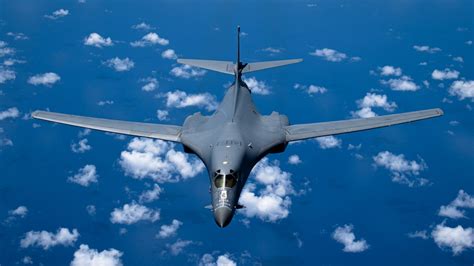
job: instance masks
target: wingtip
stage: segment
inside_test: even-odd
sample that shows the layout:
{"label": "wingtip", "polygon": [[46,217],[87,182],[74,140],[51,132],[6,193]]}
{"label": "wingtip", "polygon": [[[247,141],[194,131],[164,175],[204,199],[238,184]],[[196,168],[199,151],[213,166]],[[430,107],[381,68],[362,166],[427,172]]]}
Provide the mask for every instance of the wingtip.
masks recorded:
{"label": "wingtip", "polygon": [[38,117],[41,111],[37,110],[31,113],[31,117],[35,118],[39,118]]}
{"label": "wingtip", "polygon": [[436,108],[435,110],[438,115],[440,116],[444,115],[444,111],[440,108]]}

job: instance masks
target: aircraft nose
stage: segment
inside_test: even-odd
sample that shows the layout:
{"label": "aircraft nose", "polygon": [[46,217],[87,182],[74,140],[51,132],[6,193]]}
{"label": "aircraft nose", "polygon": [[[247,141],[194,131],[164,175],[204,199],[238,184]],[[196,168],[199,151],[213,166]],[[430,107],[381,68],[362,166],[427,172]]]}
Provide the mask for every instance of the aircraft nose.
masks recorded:
{"label": "aircraft nose", "polygon": [[215,220],[218,226],[222,228],[228,225],[230,222],[232,218],[232,210],[226,207],[220,207],[215,210],[214,213]]}

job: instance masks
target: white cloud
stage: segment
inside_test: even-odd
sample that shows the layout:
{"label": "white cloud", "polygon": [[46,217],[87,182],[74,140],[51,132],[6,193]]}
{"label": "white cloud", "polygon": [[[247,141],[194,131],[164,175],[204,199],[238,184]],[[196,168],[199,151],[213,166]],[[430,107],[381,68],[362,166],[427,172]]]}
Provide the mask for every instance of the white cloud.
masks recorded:
{"label": "white cloud", "polygon": [[176,256],[180,254],[186,247],[194,243],[193,241],[188,240],[184,240],[178,239],[175,243],[166,245],[172,255]]}
{"label": "white cloud", "polygon": [[453,61],[460,62],[458,63],[463,63],[464,61],[462,57],[458,56],[457,57],[453,57]]}
{"label": "white cloud", "polygon": [[59,228],[56,233],[49,232],[45,231],[30,231],[26,233],[24,238],[21,240],[20,244],[22,248],[26,248],[32,246],[42,247],[45,250],[58,245],[71,246],[74,244],[79,236],[77,229],[70,230],[66,228]]}
{"label": "white cloud", "polygon": [[459,75],[459,72],[455,70],[452,70],[448,68],[443,69],[445,70],[441,70],[435,69],[432,73],[432,78],[436,80],[455,79],[457,79]]}
{"label": "white cloud", "polygon": [[198,265],[201,266],[236,266],[237,264],[234,260],[233,261],[228,253],[218,256],[217,261],[212,254],[206,253],[201,258]]}
{"label": "white cloud", "polygon": [[466,249],[470,249],[474,248],[474,229],[470,227],[464,229],[460,224],[456,227],[449,227],[442,224],[438,224],[432,232],[432,236],[436,244],[441,248],[451,248],[454,255],[458,255]]}
{"label": "white cloud", "polygon": [[31,257],[27,256],[26,256],[22,258],[22,263],[25,264],[33,264],[33,261]]}
{"label": "white cloud", "polygon": [[167,238],[176,235],[177,230],[178,230],[183,223],[181,221],[174,219],[170,225],[163,225],[160,227],[160,231],[157,235],[156,237],[159,238]]}
{"label": "white cloud", "polygon": [[98,102],[97,101],[97,105],[101,106],[110,105],[114,104],[114,101],[112,100],[102,100]]}
{"label": "white cloud", "polygon": [[132,203],[124,205],[121,209],[115,208],[111,214],[110,221],[113,223],[124,224],[128,224],[128,225],[136,223],[140,221],[147,221],[154,222],[160,219],[160,211],[158,208],[157,210],[149,209],[148,207],[132,202]]}
{"label": "white cloud", "polygon": [[117,57],[110,59],[103,63],[107,66],[114,69],[118,72],[128,71],[133,68],[135,64],[134,63],[132,60],[127,57],[128,58],[121,59]]}
{"label": "white cloud", "polygon": [[432,53],[440,52],[441,50],[441,49],[436,47],[432,47],[425,45],[419,46],[421,45],[414,45],[413,47],[416,51],[420,52],[424,52],[434,54]]}
{"label": "white cloud", "polygon": [[51,72],[46,72],[48,73],[39,74],[29,77],[28,82],[29,83],[35,86],[40,85],[51,86],[57,82],[61,79],[59,75],[55,73]]}
{"label": "white cloud", "polygon": [[206,74],[208,72],[205,70],[201,69],[189,66],[190,65],[180,65],[182,66],[173,67],[170,72],[170,74],[176,77],[187,79],[194,77],[200,77]]}
{"label": "white cloud", "polygon": [[473,41],[471,40],[469,40],[464,43],[467,45],[472,45],[473,43]]}
{"label": "white cloud", "polygon": [[411,77],[404,75],[400,78],[398,78],[386,80],[381,80],[381,84],[389,86],[392,90],[399,91],[415,91],[421,88],[415,83],[413,81]]}
{"label": "white cloud", "polygon": [[411,238],[418,238],[425,239],[425,240],[429,238],[428,233],[426,230],[421,230],[423,231],[417,231],[409,233],[408,232],[408,237]]}
{"label": "white cloud", "polygon": [[173,92],[168,92],[161,96],[166,98],[166,107],[182,108],[189,107],[193,106],[200,107],[207,109],[208,111],[212,111],[216,109],[218,105],[214,96],[208,93],[188,94],[183,91],[177,90]]}
{"label": "white cloud", "polygon": [[155,78],[149,77],[147,78],[139,80],[142,82],[146,82],[146,84],[142,86],[141,90],[148,92],[153,91],[159,87],[159,83],[157,79]]}
{"label": "white cloud", "polygon": [[420,163],[414,160],[410,161],[406,160],[403,154],[396,155],[388,151],[379,152],[375,157],[373,157],[376,166],[381,166],[389,170],[392,174],[392,181],[397,183],[404,184],[408,185],[409,187],[422,186],[429,184],[428,180],[424,178],[412,178],[410,177],[418,176],[420,172],[427,168],[425,162],[420,157]]}
{"label": "white cloud", "polygon": [[153,32],[151,32],[142,37],[142,39],[138,41],[131,42],[130,45],[133,47],[139,47],[152,46],[156,44],[159,44],[164,46],[169,44],[169,40],[162,38],[157,34]]}
{"label": "white cloud", "polygon": [[12,107],[0,112],[0,121],[9,118],[17,118],[20,114],[19,110],[16,107]]}
{"label": "white cloud", "polygon": [[121,259],[120,259],[123,253],[115,249],[104,250],[98,253],[98,250],[89,248],[89,245],[81,244],[78,250],[75,251],[73,259],[70,264],[72,266],[123,266]]}
{"label": "white cloud", "polygon": [[27,215],[28,211],[27,207],[23,206],[20,206],[13,210],[11,210],[9,211],[9,215],[15,216],[23,218]]}
{"label": "white cloud", "polygon": [[260,95],[266,95],[270,94],[270,87],[263,81],[259,81],[254,77],[251,77],[247,78],[243,78],[244,83],[245,82],[252,93]]}
{"label": "white cloud", "polygon": [[335,50],[327,48],[322,48],[324,49],[317,49],[313,52],[310,53],[310,55],[321,57],[328,61],[333,62],[339,62],[345,60],[347,57],[347,55],[341,52],[339,52]]}
{"label": "white cloud", "polygon": [[382,76],[399,76],[403,73],[402,72],[401,68],[388,65],[381,67],[378,68]]}
{"label": "white cloud", "polygon": [[340,243],[344,245],[343,251],[346,252],[356,253],[366,251],[369,247],[369,246],[366,241],[367,240],[361,239],[356,241],[355,238],[356,239],[355,235],[353,232],[353,225],[345,225],[342,227],[337,227],[333,233],[332,235],[333,239]]}
{"label": "white cloud", "polygon": [[177,59],[177,56],[174,50],[172,49],[168,49],[164,51],[161,54],[162,58],[169,59]]}
{"label": "white cloud", "polygon": [[90,35],[84,38],[84,45],[99,47],[100,48],[113,45],[113,42],[111,38],[109,37],[105,38],[100,35],[99,34],[94,32],[95,33],[90,33]]}
{"label": "white cloud", "polygon": [[296,165],[302,163],[302,162],[299,156],[295,154],[290,156],[289,155],[288,162],[289,164]]}
{"label": "white cloud", "polygon": [[64,17],[68,15],[69,15],[69,10],[65,9],[60,9],[53,12],[53,13],[49,15],[45,15],[44,17],[54,20],[58,19],[59,18]]}
{"label": "white cloud", "polygon": [[352,116],[354,117],[367,118],[377,116],[377,114],[371,108],[383,108],[385,111],[392,112],[397,108],[397,104],[394,102],[389,102],[386,95],[381,95],[373,93],[367,93],[363,99],[357,100],[357,104],[360,109],[356,111],[351,112]]}
{"label": "white cloud", "polygon": [[142,22],[138,24],[132,26],[132,29],[148,31],[152,29],[154,29],[154,27],[153,27],[148,24],[144,22]]}
{"label": "white cloud", "polygon": [[457,196],[449,205],[445,206],[444,205],[440,207],[438,214],[440,216],[448,217],[454,219],[462,218],[466,218],[465,213],[465,211],[460,209],[461,208],[470,208],[470,209],[474,208],[474,197],[471,196],[467,193],[460,189]]}
{"label": "white cloud", "polygon": [[464,100],[465,98],[469,98],[474,101],[474,80],[465,81],[463,80],[459,80],[453,82],[450,87],[449,90],[450,95],[457,96],[460,100]]}
{"label": "white cloud", "polygon": [[280,48],[268,47],[261,50],[262,51],[267,52],[271,54],[274,54],[281,53],[283,49]]}
{"label": "white cloud", "polygon": [[164,191],[163,190],[158,184],[154,184],[153,188],[150,190],[144,191],[139,197],[139,201],[142,203],[151,202],[159,198],[160,194]]}
{"label": "white cloud", "polygon": [[319,137],[315,139],[318,143],[321,149],[327,149],[336,148],[340,148],[343,141],[333,136],[325,136],[323,137]]}
{"label": "white cloud", "polygon": [[83,139],[76,143],[71,144],[71,150],[75,153],[84,153],[87,151],[91,150],[92,148],[88,143],[88,139]]}
{"label": "white cloud", "polygon": [[157,118],[161,121],[169,120],[168,119],[169,112],[166,110],[157,110],[156,115],[157,113]]}
{"label": "white cloud", "polygon": [[96,172],[96,167],[93,165],[85,165],[84,167],[79,169],[78,173],[73,176],[68,177],[68,181],[74,183],[87,187],[88,186],[92,183],[96,183],[98,182],[97,177],[98,179],[98,176]]}
{"label": "white cloud", "polygon": [[8,47],[8,43],[4,41],[0,41],[0,57],[3,57],[9,55],[13,55],[15,53],[15,49]]}
{"label": "white cloud", "polygon": [[204,165],[199,159],[191,158],[186,154],[174,149],[174,144],[160,140],[155,140],[143,138],[133,138],[128,145],[127,150],[122,152],[119,162],[126,174],[134,178],[141,179],[147,177],[151,178],[157,182],[176,182],[194,177],[204,170]]}
{"label": "white cloud", "polygon": [[[256,217],[264,221],[274,222],[287,217],[292,203],[290,196],[291,195],[295,194],[290,178],[291,174],[280,169],[277,161],[269,163],[267,158],[264,158],[252,169],[251,176],[257,183],[249,182],[247,183],[242,192],[240,199],[240,203],[246,207],[240,211],[247,217]],[[257,185],[264,186],[257,190]]]}
{"label": "white cloud", "polygon": [[4,67],[0,67],[0,84],[2,84],[9,80],[13,80],[16,78],[16,74],[13,70],[2,68]]}
{"label": "white cloud", "polygon": [[310,84],[309,86],[303,85],[297,83],[295,84],[294,84],[293,88],[296,89],[304,91],[309,95],[311,96],[318,93],[323,94],[327,92],[328,90],[324,87]]}

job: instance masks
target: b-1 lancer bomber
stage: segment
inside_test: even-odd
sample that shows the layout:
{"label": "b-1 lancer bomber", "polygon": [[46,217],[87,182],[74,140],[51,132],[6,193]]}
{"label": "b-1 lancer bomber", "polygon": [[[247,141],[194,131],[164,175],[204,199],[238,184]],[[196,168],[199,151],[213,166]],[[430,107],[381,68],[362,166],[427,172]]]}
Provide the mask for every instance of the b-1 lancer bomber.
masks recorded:
{"label": "b-1 lancer bomber", "polygon": [[300,62],[300,59],[246,63],[240,62],[240,26],[237,35],[237,50],[235,63],[230,61],[201,60],[193,59],[177,59],[178,63],[233,75],[234,82],[228,89],[221,103],[212,115],[206,116],[197,113],[187,117],[182,126],[122,121],[88,117],[41,111],[32,112],[32,117],[48,121],[103,131],[175,142],[182,144],[185,152],[197,155],[203,162],[207,169],[211,186],[212,208],[216,224],[220,227],[225,227],[230,223],[237,209],[245,207],[239,204],[239,197],[253,167],[267,154],[284,152],[289,142],[379,128],[431,118],[443,115],[443,111],[439,109],[432,109],[367,118],[291,125],[287,116],[274,112],[269,115],[261,115],[252,101],[251,91],[248,86],[242,79],[242,74]]}

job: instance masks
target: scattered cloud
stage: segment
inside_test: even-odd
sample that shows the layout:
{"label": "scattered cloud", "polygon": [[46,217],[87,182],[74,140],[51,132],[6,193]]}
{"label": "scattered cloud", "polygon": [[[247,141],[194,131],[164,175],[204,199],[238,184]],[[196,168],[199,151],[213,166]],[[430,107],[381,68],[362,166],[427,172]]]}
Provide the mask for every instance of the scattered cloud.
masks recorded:
{"label": "scattered cloud", "polygon": [[470,208],[470,209],[474,208],[474,197],[470,196],[469,194],[462,190],[459,190],[457,197],[450,203],[446,206],[441,206],[439,210],[438,215],[454,219],[462,218],[466,218],[465,213],[466,212],[460,208]]}
{"label": "scattered cloud", "polygon": [[4,41],[0,41],[0,57],[2,57],[15,54],[15,49],[8,47],[8,43]]}
{"label": "scattered cloud", "polygon": [[33,261],[31,257],[27,256],[26,256],[24,257],[23,257],[21,261],[22,261],[22,263],[26,265],[27,264],[33,264]]}
{"label": "scattered cloud", "polygon": [[297,83],[293,86],[294,89],[301,90],[305,92],[309,95],[311,96],[315,94],[323,94],[327,92],[328,91],[325,87],[314,85],[312,85],[312,84],[308,86]]}
{"label": "scattered cloud", "polygon": [[154,222],[160,219],[160,211],[158,208],[157,210],[149,209],[148,207],[132,202],[132,203],[124,205],[121,209],[115,208],[111,214],[110,221],[115,224],[125,224],[130,225],[141,221],[145,221]]}
{"label": "scattered cloud", "polygon": [[95,33],[92,33],[84,39],[84,45],[93,46],[100,48],[110,46],[114,45],[113,44],[113,42],[111,38],[109,37],[105,38],[100,35],[99,34],[94,32]]}
{"label": "scattered cloud", "polygon": [[172,60],[177,59],[177,56],[174,50],[172,49],[168,49],[164,51],[161,54],[162,58],[168,59]]}
{"label": "scattered cloud", "polygon": [[205,253],[201,258],[198,264],[200,266],[237,266],[237,263],[229,256],[231,255],[226,253],[226,254],[218,256],[216,260],[213,255],[208,253]]}
{"label": "scattered cloud", "polygon": [[391,172],[392,176],[392,181],[398,183],[407,185],[410,187],[414,187],[428,185],[429,181],[424,178],[415,178],[422,171],[428,167],[421,157],[420,162],[414,161],[416,160],[409,161],[405,159],[405,155],[403,154],[396,155],[388,151],[384,151],[378,153],[373,159],[375,163],[375,166],[379,166],[383,167]]}
{"label": "scattered cloud", "polygon": [[77,229],[70,230],[66,228],[59,228],[56,233],[49,232],[45,231],[30,231],[26,233],[24,238],[21,240],[20,244],[22,248],[27,248],[31,246],[35,246],[43,248],[45,250],[58,245],[68,246],[72,246],[76,241],[79,236]]}
{"label": "scattered cloud", "polygon": [[29,77],[28,82],[29,83],[35,86],[40,85],[48,86],[49,87],[53,85],[61,79],[59,75],[55,73],[51,72],[46,72],[48,73],[39,74]]}
{"label": "scattered cloud", "polygon": [[161,225],[159,233],[155,236],[158,238],[167,238],[176,235],[177,230],[178,230],[183,223],[181,221],[174,219],[170,225]]}
{"label": "scattered cloud", "polygon": [[0,121],[5,119],[12,118],[17,118],[20,114],[19,110],[15,107],[12,107],[0,112]]}
{"label": "scattered cloud", "polygon": [[441,49],[437,47],[432,47],[425,45],[419,46],[421,45],[414,45],[413,48],[414,49],[419,52],[424,52],[433,54],[441,51]]}
{"label": "scattered cloud", "polygon": [[270,87],[263,81],[258,81],[255,77],[251,77],[247,78],[244,77],[243,80],[247,85],[251,92],[258,95],[266,95],[270,94]]}
{"label": "scattered cloud", "polygon": [[98,250],[89,248],[89,245],[81,244],[78,250],[75,251],[73,259],[70,264],[72,266],[122,266],[123,264],[121,260],[123,253],[115,249],[104,250],[98,253]]}
{"label": "scattered cloud", "polygon": [[127,57],[128,58],[121,59],[117,57],[110,59],[103,63],[107,66],[114,69],[118,72],[128,71],[133,68],[135,64],[134,63],[132,60]]}
{"label": "scattered cloud", "polygon": [[153,32],[150,32],[141,38],[141,40],[135,41],[130,43],[131,46],[134,47],[141,47],[152,46],[158,44],[164,46],[169,44],[169,40],[162,38],[157,34]]}
{"label": "scattered cloud", "polygon": [[474,80],[465,81],[463,80],[459,80],[453,82],[449,89],[449,94],[455,96],[456,96],[461,100],[465,100],[463,99],[470,98],[473,102],[474,100]]}
{"label": "scattered cloud", "polygon": [[194,77],[200,77],[206,74],[208,72],[205,70],[197,68],[187,65],[180,65],[182,66],[173,67],[170,72],[170,74],[176,77],[187,79]]}
{"label": "scattered cloud", "polygon": [[340,148],[342,144],[342,140],[339,139],[333,136],[326,136],[322,137],[319,137],[315,139],[318,143],[321,149],[327,149],[336,148]]}
{"label": "scattered cloud", "polygon": [[88,143],[88,139],[82,139],[77,143],[72,143],[71,146],[71,150],[75,153],[84,153],[87,151],[91,150],[92,148]]}
{"label": "scattered cloud", "polygon": [[9,80],[14,80],[16,78],[16,74],[15,71],[8,69],[6,69],[0,66],[0,84],[2,84],[8,81]]}
{"label": "scattered cloud", "polygon": [[283,50],[282,48],[266,47],[268,48],[261,49],[261,51],[268,53],[271,55],[278,54],[284,51]]}
{"label": "scattered cloud", "polygon": [[69,15],[69,10],[65,9],[61,9],[54,11],[52,14],[46,15],[43,17],[50,19],[55,20],[59,18],[64,17],[68,15]]}
{"label": "scattered cloud", "polygon": [[435,69],[432,73],[432,78],[436,80],[457,79],[459,75],[459,72],[455,70],[452,70],[448,68],[443,69],[445,70],[441,70]]}
{"label": "scattered cloud", "polygon": [[354,226],[351,224],[347,225],[345,225],[341,227],[337,227],[333,233],[332,235],[333,239],[340,243],[344,245],[343,251],[346,252],[355,253],[362,252],[368,249],[369,245],[367,244],[366,240],[362,239],[356,241],[356,238],[354,233],[353,232]]}
{"label": "scattered cloud", "polygon": [[150,190],[144,191],[139,197],[139,202],[142,203],[146,203],[151,202],[159,198],[160,194],[164,191],[163,190],[158,184],[154,184],[153,188]]}
{"label": "scattered cloud", "polygon": [[458,255],[465,250],[474,248],[474,229],[470,227],[464,228],[460,225],[456,227],[450,227],[443,224],[438,224],[432,232],[431,236],[433,237],[435,243],[441,248],[450,248],[454,255]]}
{"label": "scattered cloud", "polygon": [[188,94],[185,91],[176,90],[172,92],[168,92],[160,97],[166,98],[166,106],[169,108],[173,107],[176,108],[184,108],[193,106],[198,107],[204,108],[209,111],[213,111],[217,108],[218,104],[214,96],[208,93]]}
{"label": "scattered cloud", "polygon": [[388,112],[393,112],[397,108],[397,104],[394,102],[389,102],[386,95],[381,95],[374,93],[367,93],[364,98],[356,101],[357,104],[360,109],[356,111],[351,112],[353,117],[368,118],[378,116],[371,108],[382,108]]}
{"label": "scattered cloud", "polygon": [[404,75],[399,78],[395,78],[387,80],[380,80],[383,85],[389,86],[392,90],[397,91],[415,91],[421,88],[415,83],[413,81],[411,77]]}
{"label": "scattered cloud", "polygon": [[174,149],[175,144],[159,140],[155,140],[144,138],[133,138],[128,145],[127,150],[122,152],[119,162],[126,174],[134,178],[141,179],[148,177],[159,183],[170,182],[176,182],[194,177],[204,170],[204,166],[200,160],[194,158],[190,158],[189,155]]}
{"label": "scattered cloud", "polygon": [[87,213],[91,216],[94,216],[96,213],[96,209],[95,205],[87,205],[86,208]]}
{"label": "scattered cloud", "polygon": [[460,62],[458,63],[463,63],[464,61],[462,57],[458,56],[457,57],[453,57],[453,61]]}
{"label": "scattered cloud", "polygon": [[153,91],[159,87],[159,83],[157,79],[152,77],[149,77],[147,78],[139,80],[142,82],[143,82],[147,83],[141,87],[142,90],[148,92]]}
{"label": "scattered cloud", "polygon": [[169,112],[166,110],[157,110],[156,115],[157,113],[157,118],[161,121],[169,120],[168,119]]}
{"label": "scattered cloud", "polygon": [[8,31],[7,36],[9,36],[13,37],[14,40],[27,40],[29,39],[28,36],[27,36],[23,33],[19,32],[17,33],[13,32],[9,32]]}
{"label": "scattered cloud", "polygon": [[380,67],[378,68],[380,72],[380,75],[385,76],[399,76],[402,74],[402,70],[401,68],[388,65],[384,65],[386,66]]}
{"label": "scattered cloud", "polygon": [[112,100],[102,100],[98,102],[97,101],[97,105],[101,106],[110,105],[114,104],[114,101]]}
{"label": "scattered cloud", "polygon": [[148,24],[144,22],[141,22],[141,23],[134,25],[131,27],[133,29],[147,31],[154,29],[154,27],[153,27]]}
{"label": "scattered cloud", "polygon": [[301,248],[303,246],[303,242],[299,236],[299,233],[295,232],[293,232],[293,235],[295,238],[296,239],[298,248]]}
{"label": "scattered cloud", "polygon": [[288,163],[293,165],[297,165],[301,163],[302,163],[302,161],[298,155],[294,154],[294,155],[289,156],[288,161]]}
{"label": "scattered cloud", "polygon": [[177,255],[181,254],[184,249],[185,248],[190,245],[194,243],[193,241],[189,240],[184,240],[178,239],[175,243],[166,245],[170,252],[173,256],[177,256]]}
{"label": "scattered cloud", "polygon": [[347,59],[347,55],[345,53],[339,52],[335,50],[327,48],[322,48],[324,49],[317,49],[313,52],[309,53],[311,55],[321,57],[327,61],[334,62],[339,62],[344,60]]}
{"label": "scattered cloud", "polygon": [[247,183],[242,192],[240,199],[240,203],[246,207],[240,211],[248,218],[256,217],[264,221],[274,222],[285,218],[288,216],[292,201],[290,196],[295,194],[290,178],[291,174],[280,169],[278,161],[269,162],[267,158],[264,158],[254,167],[251,173],[251,178],[256,182],[247,182]]}
{"label": "scattered cloud", "polygon": [[73,176],[68,177],[68,181],[74,183],[78,184],[82,186],[87,187],[92,183],[96,183],[98,182],[97,177],[98,179],[98,176],[96,172],[96,167],[93,165],[85,165],[84,167],[79,169],[78,173]]}

